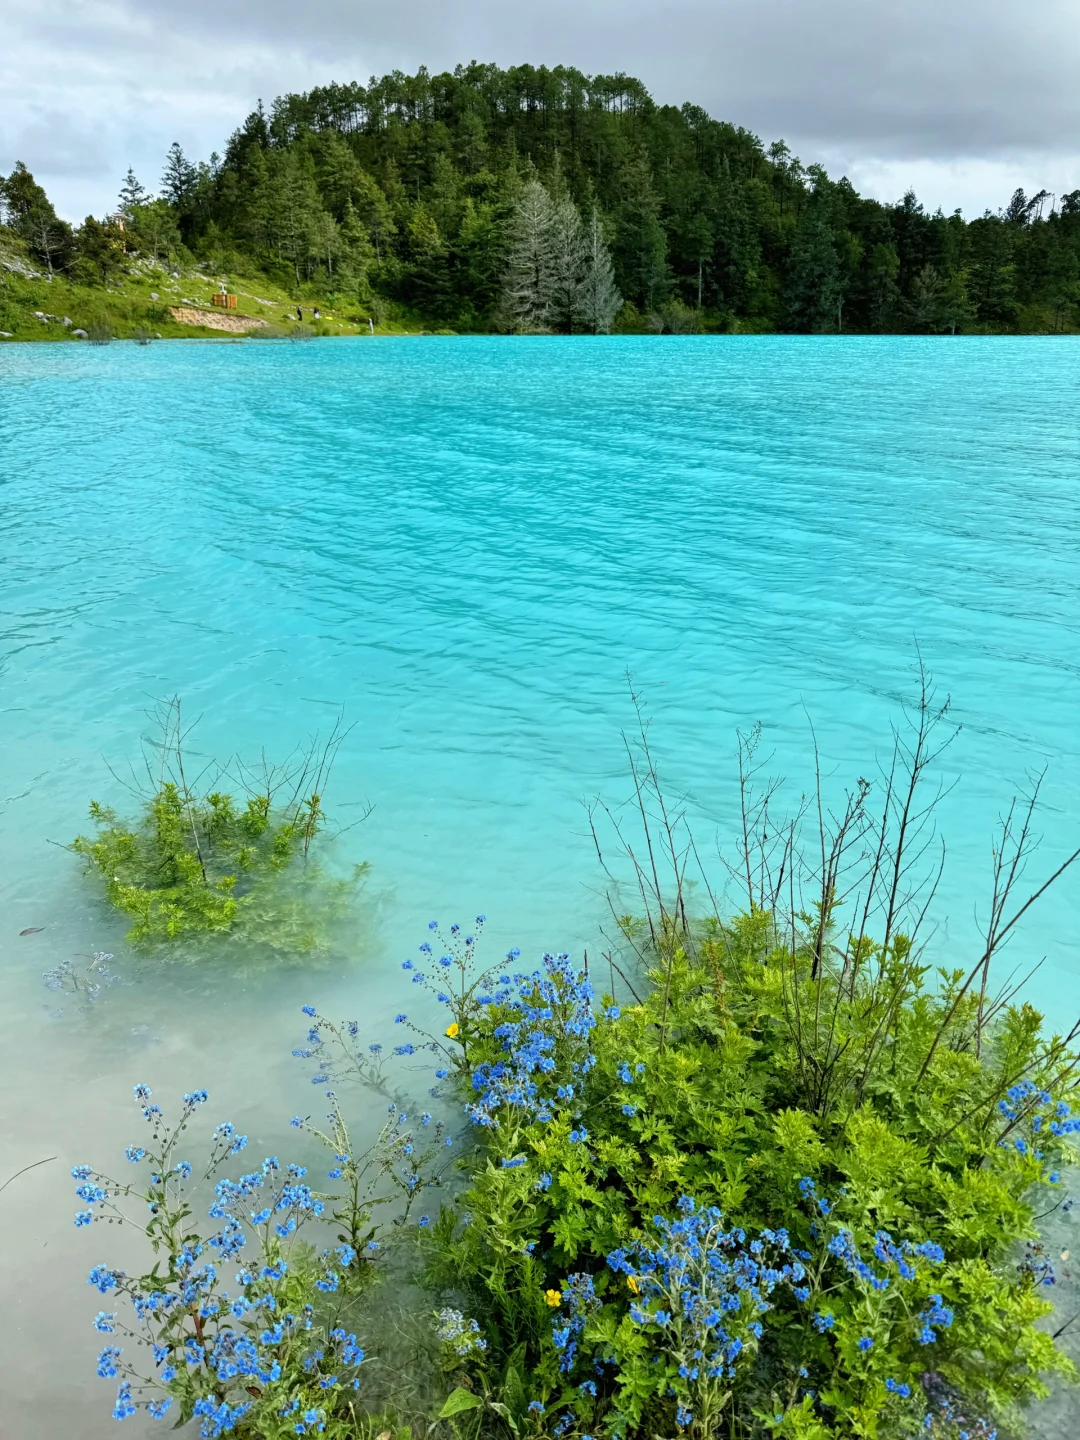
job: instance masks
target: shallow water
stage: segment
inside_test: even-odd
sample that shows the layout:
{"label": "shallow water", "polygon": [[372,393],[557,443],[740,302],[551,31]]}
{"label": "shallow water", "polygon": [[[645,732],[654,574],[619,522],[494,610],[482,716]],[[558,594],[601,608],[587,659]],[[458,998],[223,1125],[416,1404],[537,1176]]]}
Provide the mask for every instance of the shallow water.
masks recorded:
{"label": "shallow water", "polygon": [[[215,1120],[229,1114],[261,1144],[279,1151],[307,1081],[289,1058],[303,1001],[362,1017],[373,1039],[385,1038],[404,996],[399,962],[423,938],[427,919],[489,914],[487,950],[596,947],[605,906],[581,799],[627,794],[619,730],[631,720],[625,672],[646,692],[664,774],[689,795],[700,838],[731,834],[734,730],[760,720],[794,802],[807,784],[810,718],[834,792],[876,770],[900,696],[911,695],[916,641],[964,728],[939,770],[952,789],[939,812],[950,860],[934,906],[933,958],[960,965],[976,943],[995,816],[1031,770],[1048,769],[1033,878],[1075,846],[1080,817],[1080,343],[1072,339],[435,339],[2,348],[0,355],[0,997],[4,1022],[1,1176],[55,1154],[0,1194],[0,1287],[16,1326],[0,1350],[0,1432],[30,1439],[112,1434],[108,1387],[93,1376],[95,1294],[82,1282],[91,1263],[122,1259],[124,1234],[74,1230],[71,1163],[111,1164],[137,1132],[129,1086],[144,1079],[162,1095],[208,1084]],[[286,966],[235,978],[227,957],[201,968],[136,959],[62,843],[84,828],[87,800],[117,801],[153,701],[177,692],[199,724],[192,744],[207,755],[282,755],[342,709],[353,724],[326,801],[348,830],[335,845],[340,861],[371,860],[370,896],[338,953],[314,970]],[[1059,1024],[1080,1009],[1080,874],[1064,879],[1014,941],[1011,964],[1045,962],[1030,991]],[[42,970],[93,949],[111,950],[124,980],[88,1015],[40,987]]]}

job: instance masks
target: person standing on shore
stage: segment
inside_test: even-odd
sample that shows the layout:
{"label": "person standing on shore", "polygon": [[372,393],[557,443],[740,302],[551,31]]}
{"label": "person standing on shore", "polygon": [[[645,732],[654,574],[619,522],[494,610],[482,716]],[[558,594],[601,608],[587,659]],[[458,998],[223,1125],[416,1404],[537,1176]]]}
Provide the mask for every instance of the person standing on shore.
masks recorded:
{"label": "person standing on shore", "polygon": [[303,322],[303,313],[302,308],[298,303],[297,310],[297,316],[298,322]]}

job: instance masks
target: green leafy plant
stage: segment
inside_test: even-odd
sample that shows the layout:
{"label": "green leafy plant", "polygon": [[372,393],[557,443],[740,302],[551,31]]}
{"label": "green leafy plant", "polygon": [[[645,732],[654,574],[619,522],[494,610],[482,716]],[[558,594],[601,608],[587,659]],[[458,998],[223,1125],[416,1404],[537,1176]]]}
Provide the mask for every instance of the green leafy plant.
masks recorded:
{"label": "green leafy plant", "polygon": [[[644,722],[632,753],[637,830],[615,823],[638,912],[625,913],[611,848],[605,844],[617,928],[607,960],[611,992],[595,1011],[591,980],[562,957],[546,957],[544,970],[446,986],[453,1022],[431,1048],[458,1047],[450,1072],[462,1089],[481,1144],[465,1194],[433,1227],[428,1279],[484,1319],[483,1373],[493,1375],[519,1350],[552,1434],[798,1436],[802,1440],[868,1440],[959,1431],[948,1416],[982,1415],[967,1431],[985,1435],[1073,1369],[1041,1326],[1054,1273],[1038,1243],[1038,1216],[1067,1202],[1062,1188],[1074,1155],[1077,1032],[1044,1035],[1041,1016],[1009,987],[993,989],[990,966],[1001,942],[1046,886],[1017,899],[1036,797],[1007,813],[997,846],[986,944],[970,966],[932,972],[918,938],[925,901],[917,865],[930,812],[920,794],[948,716],[925,684],[909,732],[900,734],[875,818],[862,781],[835,818],[822,805],[811,843],[802,848],[797,821],[777,821],[773,791],[755,791],[754,736],[743,752],[745,824],[735,873],[747,879],[746,909],[726,919],[706,876],[695,891],[687,878],[697,854],[681,813],[662,791]],[[671,1318],[694,1287],[667,1294],[672,1229],[688,1208],[712,1215],[718,1264],[781,1236],[774,1273],[796,1260],[806,1273],[771,1288],[748,1334],[726,1316],[723,1343],[739,1350],[705,1392],[693,1372],[706,1366]],[[450,940],[443,971],[466,970],[472,943]],[[668,1269],[644,1264],[667,1245]]]}
{"label": "green leafy plant", "polygon": [[148,784],[137,792],[140,808],[134,819],[122,819],[116,811],[92,801],[89,812],[98,829],[95,837],[78,836],[70,848],[85,859],[88,869],[104,878],[109,902],[135,921],[127,934],[131,944],[147,946],[189,937],[230,936],[283,951],[307,953],[323,946],[329,921],[343,910],[368,867],[356,867],[350,880],[330,880],[312,860],[310,847],[325,825],[322,792],[344,733],[337,725],[324,745],[316,742],[285,765],[252,772],[238,766],[234,775],[240,794],[222,788],[223,772],[207,769],[190,782],[180,701],[174,698],[155,715],[161,732],[154,763],[146,756]]}

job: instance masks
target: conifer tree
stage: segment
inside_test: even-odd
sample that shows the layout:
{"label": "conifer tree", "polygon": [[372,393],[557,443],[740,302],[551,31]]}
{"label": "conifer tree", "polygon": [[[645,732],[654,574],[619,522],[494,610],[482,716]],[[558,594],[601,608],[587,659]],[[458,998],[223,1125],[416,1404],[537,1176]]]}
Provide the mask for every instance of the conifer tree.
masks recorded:
{"label": "conifer tree", "polygon": [[586,246],[584,229],[577,208],[567,195],[551,207],[551,273],[549,285],[547,309],[550,324],[557,328],[573,331],[580,315],[582,287],[584,283],[586,266]]}
{"label": "conifer tree", "polygon": [[194,189],[197,177],[196,167],[186,158],[179,143],[174,141],[167,154],[165,169],[162,178],[162,197],[175,206],[181,207]]}
{"label": "conifer tree", "polygon": [[510,324],[520,333],[547,333],[551,327],[551,306],[555,269],[554,208],[545,187],[534,179],[523,187],[514,210],[510,231],[510,244],[503,298]]}
{"label": "conifer tree", "polygon": [[586,262],[578,300],[578,314],[582,327],[597,335],[609,333],[623,302],[615,283],[612,261],[598,211],[594,208],[584,239]]}
{"label": "conifer tree", "polygon": [[120,190],[118,200],[118,211],[130,219],[138,208],[147,202],[148,194],[135,175],[130,165]]}
{"label": "conifer tree", "polygon": [[27,243],[39,260],[45,264],[51,277],[57,264],[64,264],[71,258],[72,242],[71,226],[59,219],[44,189],[36,181],[23,162],[17,162],[7,179],[0,178],[0,194],[5,202],[9,224]]}

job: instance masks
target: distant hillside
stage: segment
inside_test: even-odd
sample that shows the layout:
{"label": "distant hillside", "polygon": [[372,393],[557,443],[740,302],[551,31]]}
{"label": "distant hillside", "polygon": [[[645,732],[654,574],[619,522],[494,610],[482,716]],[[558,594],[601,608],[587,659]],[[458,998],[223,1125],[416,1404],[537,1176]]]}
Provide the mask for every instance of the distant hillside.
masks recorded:
{"label": "distant hillside", "polygon": [[280,98],[249,116],[218,155],[196,165],[174,144],[156,197],[129,172],[113,219],[70,230],[21,166],[3,184],[6,219],[39,265],[104,290],[140,256],[174,268],[217,274],[260,273],[292,299],[319,299],[365,321],[454,329],[861,332],[1073,332],[1080,329],[1080,190],[1059,198],[1017,191],[999,214],[975,219],[925,213],[912,193],[893,206],[860,197],[849,182],[800,163],[781,140],[767,146],[747,130],[712,118],[695,105],[657,106],[640,82],[624,75],[587,77],[574,69],[470,65],[442,75],[392,73],[365,85],[334,85]]}

